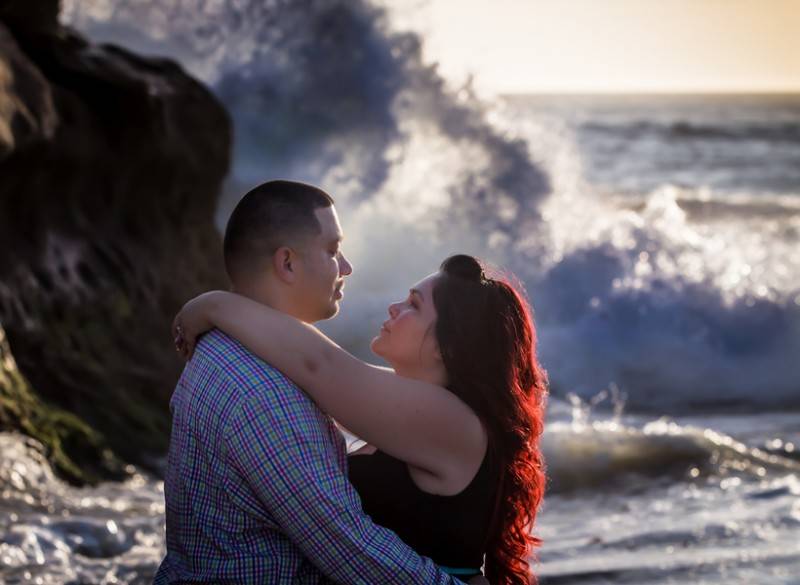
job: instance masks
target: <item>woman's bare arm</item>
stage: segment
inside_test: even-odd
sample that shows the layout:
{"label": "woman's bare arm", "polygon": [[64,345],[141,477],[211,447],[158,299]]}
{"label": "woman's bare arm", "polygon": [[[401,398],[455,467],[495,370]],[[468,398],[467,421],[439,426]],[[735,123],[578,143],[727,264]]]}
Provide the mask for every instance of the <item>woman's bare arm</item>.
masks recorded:
{"label": "woman's bare arm", "polygon": [[478,418],[463,402],[445,388],[425,382],[401,377],[386,369],[365,363],[345,351],[314,327],[283,313],[239,295],[216,291],[199,296],[187,304],[176,319],[191,351],[197,335],[215,326],[239,340],[254,353],[283,372],[308,393],[320,407],[362,439],[402,461],[441,477],[445,477],[471,466],[485,449],[485,438]]}

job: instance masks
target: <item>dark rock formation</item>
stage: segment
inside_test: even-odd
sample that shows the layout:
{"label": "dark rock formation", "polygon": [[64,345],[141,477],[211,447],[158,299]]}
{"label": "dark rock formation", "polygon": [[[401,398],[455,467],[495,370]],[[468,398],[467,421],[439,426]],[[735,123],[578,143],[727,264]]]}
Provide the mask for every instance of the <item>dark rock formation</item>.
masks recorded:
{"label": "dark rock formation", "polygon": [[0,327],[0,428],[18,430],[36,439],[46,447],[48,458],[54,470],[67,479],[75,483],[92,482],[105,478],[124,476],[122,462],[110,451],[101,435],[76,416],[60,408],[43,403],[34,392],[25,378],[19,371],[8,346],[4,331]]}
{"label": "dark rock formation", "polygon": [[[0,6],[0,327],[4,327],[20,372],[5,368],[0,379],[0,428],[16,428],[44,441],[59,469],[76,481],[95,478],[80,471],[112,468],[106,447],[123,460],[140,463],[166,447],[169,424],[168,399],[181,367],[170,342],[169,325],[173,314],[187,298],[210,287],[225,287],[219,237],[212,223],[218,192],[229,164],[230,124],[226,113],[210,93],[169,60],[140,57],[113,45],[96,45],[57,23],[56,1],[5,0]],[[40,426],[51,423],[55,415],[62,422],[58,437]],[[14,363],[5,344],[0,351],[4,364]]]}

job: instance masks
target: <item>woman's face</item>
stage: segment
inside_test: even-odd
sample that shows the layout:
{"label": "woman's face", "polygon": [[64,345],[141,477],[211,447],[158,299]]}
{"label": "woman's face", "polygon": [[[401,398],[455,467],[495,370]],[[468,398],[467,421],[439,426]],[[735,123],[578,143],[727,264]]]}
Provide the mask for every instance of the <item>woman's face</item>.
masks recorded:
{"label": "woman's face", "polygon": [[384,322],[377,336],[372,340],[371,349],[377,355],[385,359],[398,372],[405,370],[413,371],[421,368],[438,367],[441,363],[434,327],[436,319],[436,312],[432,297],[434,285],[440,274],[434,273],[421,280],[412,287],[404,300],[391,304],[388,309],[389,318]]}

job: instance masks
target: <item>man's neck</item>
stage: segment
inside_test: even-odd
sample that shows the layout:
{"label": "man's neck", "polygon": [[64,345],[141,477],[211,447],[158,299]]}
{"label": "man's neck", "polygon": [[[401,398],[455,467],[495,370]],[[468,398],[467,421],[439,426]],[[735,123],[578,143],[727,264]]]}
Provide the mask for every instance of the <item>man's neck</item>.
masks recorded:
{"label": "man's neck", "polygon": [[244,296],[254,301],[281,312],[285,313],[298,319],[303,320],[297,313],[295,306],[291,301],[290,291],[282,289],[277,286],[264,285],[258,286],[247,283],[238,285],[234,284],[231,287],[231,292]]}

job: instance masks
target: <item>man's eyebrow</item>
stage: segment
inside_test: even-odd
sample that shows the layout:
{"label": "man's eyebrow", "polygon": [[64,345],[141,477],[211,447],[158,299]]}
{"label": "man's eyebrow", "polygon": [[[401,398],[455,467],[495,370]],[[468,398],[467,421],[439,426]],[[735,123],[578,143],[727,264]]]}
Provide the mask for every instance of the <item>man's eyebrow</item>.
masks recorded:
{"label": "man's eyebrow", "polygon": [[424,302],[424,296],[420,290],[411,288],[409,292],[412,294],[417,294]]}

